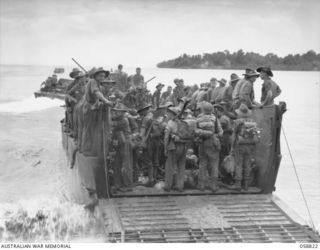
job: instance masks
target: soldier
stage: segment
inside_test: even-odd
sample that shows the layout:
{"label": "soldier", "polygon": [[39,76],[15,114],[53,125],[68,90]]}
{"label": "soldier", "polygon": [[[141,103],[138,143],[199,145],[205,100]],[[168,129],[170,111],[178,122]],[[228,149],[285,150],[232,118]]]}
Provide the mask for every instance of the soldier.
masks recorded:
{"label": "soldier", "polygon": [[241,190],[241,183],[243,179],[243,189],[248,191],[251,169],[251,165],[253,158],[255,146],[259,139],[258,133],[257,123],[251,118],[252,112],[243,102],[239,108],[235,110],[239,118],[235,120],[233,136],[232,137],[232,154],[234,154],[236,158],[235,181],[234,188],[237,190]]}
{"label": "soldier", "polygon": [[240,79],[238,75],[234,73],[232,73],[230,77],[229,85],[227,87],[225,91],[224,98],[223,98],[227,105],[228,110],[230,110],[232,106],[232,96],[233,90],[234,90],[236,85]]}
{"label": "soldier", "polygon": [[221,137],[223,133],[219,120],[212,114],[213,110],[213,105],[207,102],[203,102],[201,108],[202,113],[198,116],[197,121],[197,128],[195,132],[197,137],[199,137],[199,168],[198,189],[202,191],[205,189],[206,173],[208,170],[209,178],[209,187],[214,193],[219,189],[217,181],[218,181],[219,165],[219,152],[221,147],[220,144],[219,137]]}
{"label": "soldier", "polygon": [[216,89],[217,89],[217,82],[218,84],[216,77],[215,79],[214,77],[210,79],[210,88],[208,92],[208,99],[207,101],[211,103],[213,103],[216,98],[218,93]]}
{"label": "soldier", "polygon": [[41,86],[41,91],[48,91],[55,90],[56,86],[58,81],[57,76],[58,75],[54,74],[52,76],[47,78],[41,85],[40,88]]}
{"label": "soldier", "polygon": [[221,168],[221,163],[224,159],[230,152],[231,148],[231,138],[233,130],[232,129],[231,119],[226,115],[226,109],[224,105],[225,102],[221,102],[221,104],[215,104],[214,107],[214,113],[216,117],[218,117],[223,133],[221,137],[221,141],[220,160],[220,165],[219,172],[222,173],[223,171]]}
{"label": "soldier", "polygon": [[180,111],[177,107],[169,107],[167,113],[167,115],[169,120],[165,130],[164,141],[164,152],[166,157],[167,157],[165,165],[165,185],[164,190],[169,192],[172,188],[182,192],[184,187],[185,170],[186,158],[187,145],[188,141],[185,137],[181,131],[182,127],[181,122],[178,117],[177,117]]}
{"label": "soldier", "polygon": [[[93,78],[86,84],[81,113],[81,132],[79,135],[79,152],[85,156],[96,157],[99,159],[104,160],[104,153],[105,149],[103,146],[104,144],[105,134],[107,127],[105,123],[108,117],[104,117],[110,112],[106,110],[108,106],[112,106],[114,104],[106,98],[103,93],[103,84],[108,84],[112,82],[106,81],[106,77],[109,75],[109,71],[107,71],[102,68],[98,68],[93,74]],[[81,180],[83,187],[87,190],[90,201],[86,206],[89,210],[93,211],[98,202],[98,196],[96,187],[95,174],[91,168],[83,168],[80,176],[85,176],[87,177]],[[104,175],[98,175],[97,178],[104,178]],[[101,171],[102,169],[96,170]]]}
{"label": "soldier", "polygon": [[165,128],[167,123],[166,122],[164,118],[167,109],[166,105],[158,107],[153,114],[153,118],[151,126],[152,126],[149,138],[148,148],[149,150],[149,155],[151,159],[152,164],[153,180],[157,180],[160,176],[162,179],[163,173],[163,167],[164,159],[163,161],[164,156],[163,141]]}
{"label": "soldier", "polygon": [[162,93],[161,98],[161,103],[162,105],[167,104],[165,103],[169,100],[168,99],[172,93],[172,86],[168,86],[166,91]]}
{"label": "soldier", "polygon": [[108,81],[104,78],[109,75],[109,71],[107,71],[102,68],[98,68],[93,75],[93,79],[90,80],[86,85],[85,89],[84,100],[82,110],[83,120],[82,139],[80,147],[80,152],[86,152],[87,155],[97,156],[100,146],[99,142],[101,142],[102,138],[97,131],[102,131],[102,124],[97,112],[99,108],[100,104],[104,104],[108,106],[112,106],[114,104],[106,98],[103,92],[106,92],[110,87],[104,89],[102,85],[111,83],[114,84],[114,82]]}
{"label": "soldier", "polygon": [[263,81],[261,99],[261,104],[262,106],[266,106],[274,104],[274,99],[280,95],[281,94],[281,90],[279,86],[270,78],[273,77],[273,74],[270,68],[268,67],[259,67],[256,71],[260,73],[260,77]]}
{"label": "soldier", "polygon": [[170,99],[168,100],[171,101],[176,107],[178,104],[178,99],[183,97],[184,95],[184,83],[182,79],[176,79],[178,78],[174,79],[174,83],[176,86],[173,90],[173,92]]}
{"label": "soldier", "polygon": [[151,147],[150,135],[152,128],[153,118],[153,113],[151,110],[152,105],[151,104],[147,104],[142,108],[137,111],[140,117],[141,122],[140,127],[140,134],[142,150],[142,154],[140,159],[140,163],[143,173],[147,172],[148,177],[149,179],[147,185],[148,186],[153,186],[155,183],[154,173],[154,169],[152,163],[152,153],[150,149]]}
{"label": "soldier", "polygon": [[135,88],[140,87],[145,88],[144,77],[145,76],[141,75],[141,68],[139,67],[137,68],[136,69],[136,74],[132,76],[131,82],[131,86]]}
{"label": "soldier", "polygon": [[227,80],[223,78],[220,80],[218,80],[219,84],[219,86],[214,89],[216,90],[214,90],[216,94],[215,98],[211,100],[212,103],[216,103],[216,104],[222,101],[224,97],[226,89],[226,86]]}
{"label": "soldier", "polygon": [[65,118],[66,123],[65,126],[65,132],[69,133],[70,137],[74,137],[74,129],[73,125],[74,125],[73,111],[74,107],[76,104],[82,97],[84,93],[84,84],[82,84],[85,75],[79,70],[79,69],[75,68],[70,72],[69,76],[75,80],[67,87],[66,94],[65,103],[66,107]]}
{"label": "soldier", "polygon": [[[239,90],[239,99],[240,103],[242,103],[246,104],[248,108],[257,107],[261,107],[261,105],[255,101],[255,98],[253,85],[259,75],[258,73],[251,69],[246,69],[245,73],[243,75],[246,77],[240,82],[242,82],[241,86]],[[238,85],[240,83],[239,81]]]}
{"label": "soldier", "polygon": [[164,84],[160,83],[158,83],[156,87],[156,89],[152,97],[152,103],[154,108],[158,108],[160,105],[161,101],[160,96],[161,98],[161,92],[164,86]]}
{"label": "soldier", "polygon": [[116,190],[125,191],[130,191],[132,186],[133,180],[132,152],[130,141],[130,136],[131,132],[129,122],[125,115],[128,110],[123,104],[117,104],[112,110],[113,132],[113,139],[116,153],[115,157],[114,166],[114,182]]}
{"label": "soldier", "polygon": [[129,88],[130,87],[128,83],[128,77],[127,73],[123,72],[123,65],[119,64],[118,66],[118,70],[115,72],[114,76],[115,82],[116,80],[116,85],[115,87],[119,90],[123,92],[127,91]]}
{"label": "soldier", "polygon": [[208,95],[209,87],[210,84],[208,83],[204,83],[200,84],[200,90],[197,95],[196,99],[195,99],[197,103],[204,101],[208,101],[209,97]]}
{"label": "soldier", "polygon": [[79,74],[75,76],[75,80],[76,84],[68,91],[67,92],[67,98],[70,105],[71,110],[72,114],[72,127],[71,125],[72,131],[72,135],[77,141],[78,135],[79,118],[81,106],[80,100],[81,101],[84,95],[85,84],[87,83],[87,79],[84,73],[80,72]]}

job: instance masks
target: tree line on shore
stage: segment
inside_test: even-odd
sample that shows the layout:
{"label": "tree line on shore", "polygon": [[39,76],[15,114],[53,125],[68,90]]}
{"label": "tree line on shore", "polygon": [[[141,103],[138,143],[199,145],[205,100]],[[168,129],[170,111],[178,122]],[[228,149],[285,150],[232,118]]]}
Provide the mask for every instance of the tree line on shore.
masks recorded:
{"label": "tree line on shore", "polygon": [[235,69],[254,68],[262,65],[271,67],[274,70],[291,70],[314,71],[320,71],[320,54],[312,50],[302,54],[292,54],[282,57],[272,53],[269,53],[264,56],[254,52],[245,52],[241,49],[232,53],[227,50],[211,53],[205,53],[202,55],[191,55],[183,54],[177,58],[161,62],[157,64],[157,67],[162,68],[173,68],[196,69]]}

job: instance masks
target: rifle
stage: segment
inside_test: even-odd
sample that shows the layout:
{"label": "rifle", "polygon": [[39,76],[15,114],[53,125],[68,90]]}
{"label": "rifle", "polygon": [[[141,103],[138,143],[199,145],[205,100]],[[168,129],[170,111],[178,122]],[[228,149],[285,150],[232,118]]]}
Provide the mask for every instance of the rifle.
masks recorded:
{"label": "rifle", "polygon": [[149,79],[149,80],[144,83],[145,85],[149,82],[156,78],[156,76],[153,77]]}
{"label": "rifle", "polygon": [[88,71],[81,66],[74,58],[71,58],[77,65],[78,66],[86,73],[88,73]]}
{"label": "rifle", "polygon": [[152,119],[150,126],[149,126],[146,134],[142,139],[141,144],[143,148],[146,148],[147,144],[146,146],[146,141],[147,141],[151,132],[153,125],[153,121]]}
{"label": "rifle", "polygon": [[180,119],[183,113],[187,107],[191,100],[192,99],[187,99],[184,103],[181,110],[174,118],[175,120],[175,118],[179,118]]}

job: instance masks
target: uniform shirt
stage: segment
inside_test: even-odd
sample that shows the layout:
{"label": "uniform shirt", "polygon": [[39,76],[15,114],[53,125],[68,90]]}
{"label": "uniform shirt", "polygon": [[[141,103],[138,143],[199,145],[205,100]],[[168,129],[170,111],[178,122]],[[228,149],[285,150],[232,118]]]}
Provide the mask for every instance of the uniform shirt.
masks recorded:
{"label": "uniform shirt", "polygon": [[122,91],[126,91],[129,87],[128,82],[128,75],[124,72],[116,71],[113,77],[116,82],[116,83],[115,87],[120,90]]}
{"label": "uniform shirt", "polygon": [[242,101],[244,101],[248,108],[251,108],[254,100],[254,92],[253,83],[247,80],[243,80],[243,83],[240,89],[239,94],[239,99]]}
{"label": "uniform shirt", "polygon": [[126,113],[126,117],[128,120],[130,128],[131,133],[138,133],[139,131],[138,122],[137,124],[136,118]]}
{"label": "uniform shirt", "polygon": [[143,117],[141,125],[140,135],[143,137],[144,136],[146,136],[146,134],[152,123],[153,118],[153,114],[154,113],[150,112],[144,117]]}
{"label": "uniform shirt", "polygon": [[217,95],[214,101],[216,102],[214,103],[218,103],[224,99],[225,93],[227,89],[227,86],[220,86],[216,88],[217,90]]}
{"label": "uniform shirt", "polygon": [[261,103],[264,103],[265,106],[270,105],[274,103],[274,98],[275,98],[280,95],[281,91],[280,87],[271,79],[269,78],[267,79],[265,79],[262,86]]}
{"label": "uniform shirt", "polygon": [[242,80],[239,80],[235,86],[233,91],[232,94],[232,99],[235,100],[239,99],[239,96],[240,90],[242,86],[246,80],[244,79],[240,79]]}
{"label": "uniform shirt", "polygon": [[144,87],[144,77],[141,75],[135,74],[132,78],[132,83],[133,87],[137,87],[141,86],[139,87]]}
{"label": "uniform shirt", "polygon": [[172,146],[174,146],[174,144],[171,140],[171,143],[169,143],[169,140],[172,134],[177,134],[178,130],[178,126],[176,121],[174,120],[169,120],[167,124],[165,129],[164,142],[164,147],[168,150],[173,149],[169,147]]}
{"label": "uniform shirt", "polygon": [[222,100],[223,99],[223,95],[226,88],[221,86],[217,86],[219,87],[214,88],[211,94],[210,101],[210,102],[214,103],[212,102],[218,102]]}
{"label": "uniform shirt", "polygon": [[91,79],[87,84],[85,90],[85,99],[88,103],[93,104],[99,99],[96,97],[96,93],[98,92],[102,92],[101,86],[95,79]]}
{"label": "uniform shirt", "polygon": [[227,102],[231,102],[232,100],[232,95],[234,88],[231,84],[227,86],[224,93],[223,100],[225,100]]}
{"label": "uniform shirt", "polygon": [[168,100],[168,99],[171,94],[169,91],[166,91],[162,93],[161,98],[161,104],[165,104]]}
{"label": "uniform shirt", "polygon": [[79,101],[82,97],[84,95],[85,89],[84,91],[86,78],[82,78],[80,79],[74,80],[72,88],[71,88],[67,91],[67,95],[68,94],[73,97]]}
{"label": "uniform shirt", "polygon": [[196,101],[197,103],[205,101],[209,101],[208,98],[208,90],[203,89],[199,91],[196,97]]}
{"label": "uniform shirt", "polygon": [[128,119],[125,117],[119,117],[112,121],[113,123],[113,131],[114,137],[118,142],[121,146],[122,145],[129,139],[130,133],[130,125]]}
{"label": "uniform shirt", "polygon": [[154,93],[152,97],[152,103],[154,107],[159,107],[160,103],[160,101],[161,91],[157,89]]}
{"label": "uniform shirt", "polygon": [[182,98],[184,96],[184,92],[183,88],[185,87],[182,86],[176,86],[173,90],[173,95],[172,93],[171,99],[170,101],[175,105],[173,106],[177,106],[178,104],[178,98]]}

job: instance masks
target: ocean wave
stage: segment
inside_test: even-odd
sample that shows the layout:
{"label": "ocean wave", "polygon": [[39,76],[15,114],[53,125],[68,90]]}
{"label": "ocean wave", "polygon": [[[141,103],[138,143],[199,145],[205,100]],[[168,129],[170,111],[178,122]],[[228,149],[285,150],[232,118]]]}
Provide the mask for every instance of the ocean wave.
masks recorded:
{"label": "ocean wave", "polygon": [[16,101],[3,103],[0,104],[0,112],[5,113],[25,113],[34,111],[38,111],[50,108],[59,106],[63,104],[62,100],[43,98],[39,98],[35,99],[34,97],[30,97],[28,98],[20,101]]}
{"label": "ocean wave", "polygon": [[97,222],[97,217],[83,209],[83,206],[53,198],[40,197],[29,200],[21,200],[14,203],[6,203],[0,205],[0,242],[71,242],[76,241],[87,242],[99,242],[103,241],[103,231],[100,223]]}

